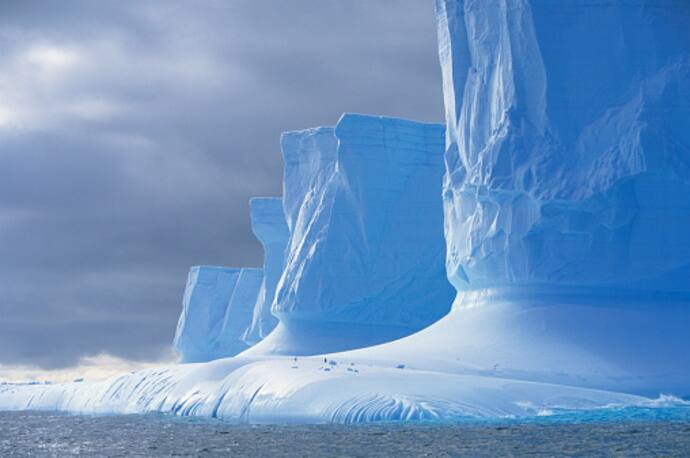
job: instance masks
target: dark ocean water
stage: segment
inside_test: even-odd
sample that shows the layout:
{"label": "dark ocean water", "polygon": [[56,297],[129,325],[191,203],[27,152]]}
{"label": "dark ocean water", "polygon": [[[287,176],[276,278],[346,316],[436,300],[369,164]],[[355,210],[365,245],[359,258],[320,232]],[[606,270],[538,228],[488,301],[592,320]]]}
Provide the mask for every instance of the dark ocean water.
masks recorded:
{"label": "dark ocean water", "polygon": [[414,425],[395,424],[360,426],[325,425],[319,426],[265,426],[231,425],[219,421],[177,418],[162,415],[126,416],[78,416],[50,413],[0,413],[0,456],[106,456],[252,456],[267,457],[298,456],[319,457],[338,456],[359,457],[382,456],[562,456],[690,456],[690,411],[686,409],[633,409],[609,415],[603,413],[574,416],[554,416],[526,421],[468,422],[451,425],[418,424]]}

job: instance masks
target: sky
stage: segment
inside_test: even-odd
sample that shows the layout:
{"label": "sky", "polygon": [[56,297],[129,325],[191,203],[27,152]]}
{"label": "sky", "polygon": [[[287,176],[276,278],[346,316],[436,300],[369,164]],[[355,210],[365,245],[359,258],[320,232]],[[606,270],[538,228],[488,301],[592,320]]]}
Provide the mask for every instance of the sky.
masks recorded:
{"label": "sky", "polygon": [[71,376],[101,367],[106,373],[174,359],[171,348],[188,269],[191,265],[260,266],[263,252],[250,231],[247,200],[252,196],[280,196],[282,169],[279,142],[281,132],[335,123],[344,111],[443,122],[443,108],[432,0],[160,0],[114,1],[67,0],[59,2],[4,0],[0,3],[0,378]]}

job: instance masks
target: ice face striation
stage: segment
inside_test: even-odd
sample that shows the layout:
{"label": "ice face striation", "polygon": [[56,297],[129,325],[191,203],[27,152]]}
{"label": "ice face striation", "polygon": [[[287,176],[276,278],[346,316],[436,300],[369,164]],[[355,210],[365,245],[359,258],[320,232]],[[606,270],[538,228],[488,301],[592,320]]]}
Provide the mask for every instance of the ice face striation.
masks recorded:
{"label": "ice face striation", "polygon": [[273,312],[282,322],[276,333],[251,350],[252,354],[261,352],[291,354],[320,353],[370,345],[405,336],[433,323],[448,312],[454,291],[445,277],[441,189],[443,169],[443,126],[390,118],[345,114],[334,128],[321,128],[283,134],[282,144],[285,166],[284,201],[286,218],[291,231],[285,269],[276,293]]}
{"label": "ice face striation", "polygon": [[[522,379],[545,380],[561,374],[558,382],[651,393],[663,390],[685,394],[690,390],[690,335],[686,330],[690,322],[690,3],[680,0],[436,0],[447,124],[444,200],[448,277],[459,292],[451,320],[459,337],[448,346],[458,358],[475,367],[493,366]],[[426,334],[415,341],[416,348],[423,348]]]}
{"label": "ice face striation", "polygon": [[218,338],[218,346],[223,349],[227,356],[233,356],[246,349],[251,345],[245,341],[245,336],[252,322],[256,303],[264,277],[262,269],[254,268],[242,268],[229,301]]}
{"label": "ice face striation", "polygon": [[235,355],[249,347],[242,338],[252,319],[252,313],[263,275],[260,269],[243,268],[243,269],[207,266],[191,267],[184,296],[182,312],[180,316],[174,342],[174,347],[181,357],[182,362],[202,362]]}
{"label": "ice face striation", "polygon": [[250,214],[254,233],[264,247],[264,269],[212,267],[208,266],[193,267],[190,272],[183,302],[183,310],[179,320],[174,345],[183,362],[200,362],[236,355],[262,339],[274,328],[277,322],[270,309],[274,297],[275,289],[283,268],[285,245],[289,236],[280,198],[252,198],[250,202]]}
{"label": "ice face striation", "polygon": [[259,341],[271,332],[277,324],[277,318],[272,315],[271,308],[274,298],[276,286],[283,270],[286,246],[289,236],[289,232],[283,211],[282,198],[270,198],[254,198],[250,200],[250,210],[252,230],[257,238],[262,244],[264,249],[264,258],[263,277],[258,296],[255,302],[252,321],[243,338],[248,344],[252,345]]}
{"label": "ice face striation", "polygon": [[437,0],[437,13],[447,121],[447,173],[444,190],[449,279],[461,290],[521,284],[594,285],[690,292],[690,5],[684,0],[489,0],[485,1]]}
{"label": "ice face striation", "polygon": [[[323,203],[326,198],[324,191],[333,179],[336,170],[338,142],[333,128],[327,127],[322,127],[301,131],[284,133],[281,138],[281,147],[284,163],[283,190],[283,203],[286,220],[291,233],[304,232],[309,216],[318,211],[313,208]],[[291,237],[290,242],[290,253],[298,248],[294,244],[299,242],[299,237]]]}

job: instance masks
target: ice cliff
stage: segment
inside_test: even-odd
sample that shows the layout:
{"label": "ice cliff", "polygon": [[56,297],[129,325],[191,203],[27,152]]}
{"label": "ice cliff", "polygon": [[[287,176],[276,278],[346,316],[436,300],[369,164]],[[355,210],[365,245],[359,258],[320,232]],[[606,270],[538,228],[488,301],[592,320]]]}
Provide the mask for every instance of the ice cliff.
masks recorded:
{"label": "ice cliff", "polygon": [[598,1],[506,0],[469,1],[439,0],[437,4],[440,50],[448,128],[447,172],[444,189],[449,278],[460,291],[505,285],[588,285],[635,289],[690,292],[690,125],[690,7],[686,1],[670,0]]}
{"label": "ice cliff", "polygon": [[276,287],[283,269],[285,248],[289,234],[280,198],[252,198],[250,202],[250,215],[253,232],[264,248],[264,269],[204,266],[194,267],[190,271],[183,300],[183,306],[174,341],[174,347],[183,362],[200,362],[233,356],[247,349],[270,333],[277,324],[277,319],[270,313]]}
{"label": "ice cliff", "polygon": [[252,322],[243,337],[250,345],[259,341],[271,332],[277,324],[277,319],[272,315],[271,310],[277,285],[283,270],[286,246],[289,236],[289,231],[286,223],[282,205],[282,198],[252,198],[250,202],[251,224],[253,232],[264,248],[264,255],[263,278],[254,309]]}
{"label": "ice cliff", "polygon": [[286,133],[281,140],[285,166],[283,199],[252,200],[252,227],[265,248],[265,268],[235,294],[245,269],[192,268],[175,344],[187,362],[231,354],[248,342],[256,345],[234,357],[200,364],[185,364],[128,374],[102,382],[52,385],[0,385],[0,409],[54,409],[81,412],[163,412],[217,417],[236,422],[357,422],[395,420],[461,420],[470,417],[514,417],[626,406],[686,406],[688,402],[658,393],[690,396],[690,51],[690,3],[681,0],[435,0],[447,126],[360,115],[344,115],[335,127]]}
{"label": "ice cliff", "polygon": [[[446,173],[443,190],[448,277],[459,292],[455,305],[465,336],[456,348],[460,357],[471,363],[492,360],[500,367],[538,379],[546,373],[572,374],[565,382],[635,390],[688,389],[690,381],[690,335],[685,331],[690,323],[690,6],[686,1],[534,0],[437,0],[437,16],[447,122]],[[536,353],[545,359],[539,365],[529,361]]]}
{"label": "ice cliff", "polygon": [[184,296],[182,312],[179,319],[174,342],[174,346],[181,358],[181,362],[193,362],[206,361],[235,355],[248,348],[242,337],[251,323],[254,306],[263,276],[261,269],[241,268],[243,269],[208,266],[191,267]]}
{"label": "ice cliff", "polygon": [[443,127],[392,118],[345,114],[334,128],[321,128],[285,133],[282,138],[282,149],[285,163],[284,204],[290,235],[284,272],[277,288],[273,311],[281,323],[277,331],[251,351],[253,355],[262,352],[296,355],[337,351],[381,343],[411,334],[435,322],[448,312],[454,293],[446,278],[444,264],[443,213],[440,193],[443,171]]}
{"label": "ice cliff", "polygon": [[[236,296],[232,273],[239,275],[237,270],[204,268],[198,280],[198,269],[191,272],[175,346],[185,362],[206,361],[236,354],[239,347],[247,348],[271,335],[248,353],[252,355],[280,354],[301,355],[346,350],[390,341],[413,333],[435,322],[449,311],[455,292],[446,277],[444,262],[443,213],[440,191],[443,173],[444,129],[442,125],[420,123],[392,118],[345,114],[333,129],[327,127],[284,133],[281,144],[285,164],[283,198],[255,198],[250,201],[252,228],[265,253],[263,276],[250,323],[241,333],[247,315],[226,310],[229,295]],[[224,322],[233,324],[232,336],[238,343],[229,341],[219,318],[227,311]],[[280,319],[280,327],[270,334]],[[244,296],[250,300],[254,290]],[[213,285],[208,277],[218,278]]]}

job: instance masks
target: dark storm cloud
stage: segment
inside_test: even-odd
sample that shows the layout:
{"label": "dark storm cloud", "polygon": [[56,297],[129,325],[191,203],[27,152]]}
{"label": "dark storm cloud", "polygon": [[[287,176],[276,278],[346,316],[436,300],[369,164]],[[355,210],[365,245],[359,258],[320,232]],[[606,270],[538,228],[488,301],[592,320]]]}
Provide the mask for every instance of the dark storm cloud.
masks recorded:
{"label": "dark storm cloud", "polygon": [[132,359],[155,359],[168,350],[173,335],[188,266],[196,264],[260,265],[261,249],[250,233],[247,200],[252,195],[280,195],[282,167],[278,146],[281,131],[334,123],[346,111],[390,115],[430,121],[443,119],[432,0],[256,0],[185,2],[151,1],[131,2],[101,1],[29,2],[21,0],[0,3],[0,364],[18,364],[54,368],[76,364],[81,357],[105,353]]}

